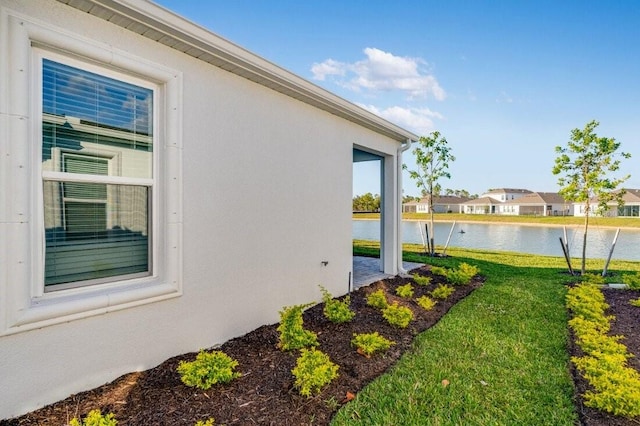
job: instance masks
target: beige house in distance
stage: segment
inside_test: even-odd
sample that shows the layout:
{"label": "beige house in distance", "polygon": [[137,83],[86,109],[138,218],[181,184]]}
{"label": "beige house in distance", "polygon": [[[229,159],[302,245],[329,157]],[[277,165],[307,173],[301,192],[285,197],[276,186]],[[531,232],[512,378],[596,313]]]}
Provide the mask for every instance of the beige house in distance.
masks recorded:
{"label": "beige house in distance", "polygon": [[483,194],[478,198],[462,203],[462,213],[473,214],[500,214],[500,206],[507,201],[516,199],[532,192],[526,189],[500,188],[497,189],[492,189]]}
{"label": "beige house in distance", "polygon": [[[434,213],[462,213],[462,204],[465,202],[470,200],[469,198],[445,195],[443,196],[435,196],[433,206]],[[429,196],[427,196],[418,201],[411,202],[403,204],[403,212],[410,213],[429,213]]]}
{"label": "beige house in distance", "polygon": [[499,213],[505,215],[526,215],[549,216],[569,216],[573,215],[573,204],[566,201],[557,193],[543,192],[533,192],[505,202],[499,206]]}
{"label": "beige house in distance", "polygon": [[[609,205],[610,209],[604,214],[607,217],[640,217],[640,189],[633,189],[625,188],[625,193],[623,196],[624,206],[619,206],[615,203],[610,203]],[[585,205],[584,203],[573,203],[574,213],[575,216],[584,217]],[[594,204],[597,204],[597,200],[592,200],[592,209]]]}

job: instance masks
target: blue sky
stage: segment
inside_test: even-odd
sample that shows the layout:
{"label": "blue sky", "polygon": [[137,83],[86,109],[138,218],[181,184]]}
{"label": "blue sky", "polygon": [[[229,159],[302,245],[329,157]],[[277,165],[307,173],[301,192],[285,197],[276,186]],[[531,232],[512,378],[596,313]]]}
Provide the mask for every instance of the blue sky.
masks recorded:
{"label": "blue sky", "polygon": [[[573,128],[582,128],[593,118],[601,123],[595,132],[622,142],[621,150],[632,154],[632,158],[623,162],[622,173],[632,174],[625,187],[640,188],[640,82],[640,1],[610,1],[445,1],[342,1],[236,0],[230,1],[158,0],[161,5],[272,62],[421,136],[438,129],[446,138],[457,160],[450,166],[451,178],[441,180],[442,188],[461,189],[480,194],[490,188],[509,187],[551,192],[558,190],[557,177],[551,174],[556,145],[565,145]],[[377,168],[373,164],[354,167],[354,194],[380,192]],[[414,183],[404,175],[405,195],[419,195]],[[405,162],[412,168],[412,155],[405,154]]]}

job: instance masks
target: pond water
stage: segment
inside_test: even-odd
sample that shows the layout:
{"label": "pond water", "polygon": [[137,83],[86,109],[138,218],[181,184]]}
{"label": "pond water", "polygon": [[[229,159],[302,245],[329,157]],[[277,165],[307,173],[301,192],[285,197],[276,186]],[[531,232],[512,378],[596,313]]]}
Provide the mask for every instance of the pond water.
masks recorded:
{"label": "pond water", "polygon": [[[501,250],[544,255],[563,256],[559,239],[565,233],[561,227],[491,224],[483,223],[464,223],[456,222],[448,247],[478,249]],[[590,225],[587,244],[587,257],[604,259],[608,258],[610,247],[615,235],[616,229],[605,229]],[[621,229],[612,258],[622,260],[640,260],[640,230],[630,229]],[[380,224],[378,220],[353,220],[353,239],[359,239],[380,241]],[[420,229],[424,230],[426,222],[402,221],[403,242],[423,244]],[[579,259],[582,255],[582,226],[567,226],[567,235],[571,256]],[[436,222],[435,227],[435,245],[444,246],[452,226],[453,222]]]}

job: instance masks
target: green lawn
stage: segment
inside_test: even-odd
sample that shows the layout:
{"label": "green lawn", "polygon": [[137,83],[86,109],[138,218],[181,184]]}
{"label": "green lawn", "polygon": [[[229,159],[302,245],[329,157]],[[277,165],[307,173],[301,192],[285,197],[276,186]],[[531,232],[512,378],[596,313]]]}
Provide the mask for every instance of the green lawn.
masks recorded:
{"label": "green lawn", "polygon": [[[416,245],[406,245],[405,260],[425,262],[450,267],[464,261],[478,266],[487,279],[484,285],[454,307],[439,323],[416,338],[413,350],[406,354],[391,371],[373,382],[336,415],[333,425],[573,425],[576,420],[572,398],[573,391],[566,346],[568,337],[565,301],[566,288],[563,284],[570,280],[562,258],[480,250],[449,249],[447,259],[427,259],[419,255],[423,248]],[[618,275],[622,272],[640,270],[640,263],[612,261],[610,271]],[[365,254],[377,251],[377,242],[354,241],[354,254]],[[602,268],[602,261],[592,261],[586,266],[593,271]]]}

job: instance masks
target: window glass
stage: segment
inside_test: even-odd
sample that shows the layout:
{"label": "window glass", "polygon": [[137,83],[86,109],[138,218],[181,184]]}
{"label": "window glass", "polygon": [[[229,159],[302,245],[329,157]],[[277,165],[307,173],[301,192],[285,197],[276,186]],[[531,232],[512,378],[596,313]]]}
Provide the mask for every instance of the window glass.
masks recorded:
{"label": "window glass", "polygon": [[42,141],[44,217],[45,231],[45,290],[52,290],[120,279],[150,274],[150,210],[153,169],[153,90],[133,83],[94,73],[44,58],[42,66],[42,85],[43,137]]}

